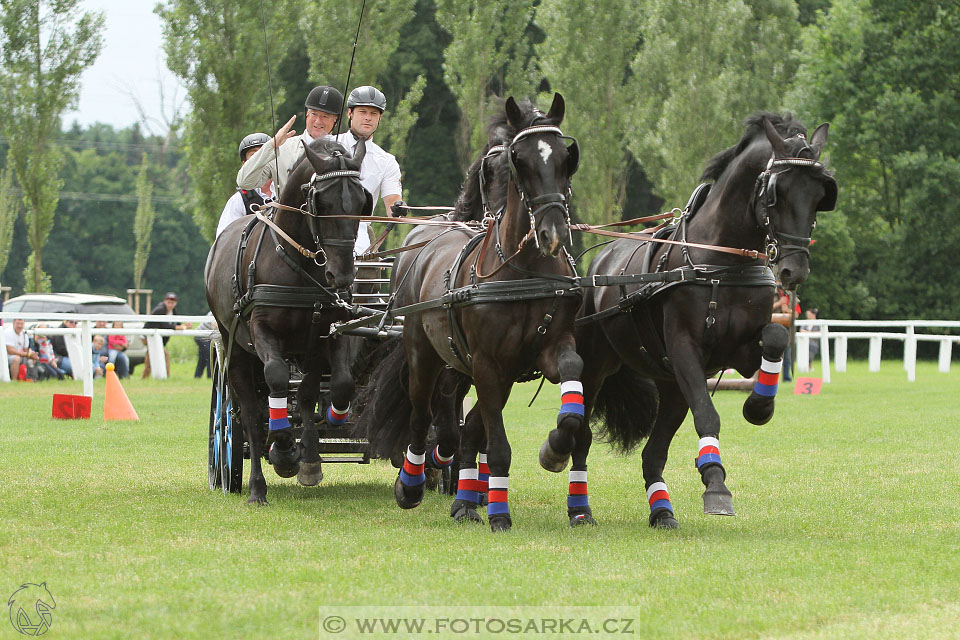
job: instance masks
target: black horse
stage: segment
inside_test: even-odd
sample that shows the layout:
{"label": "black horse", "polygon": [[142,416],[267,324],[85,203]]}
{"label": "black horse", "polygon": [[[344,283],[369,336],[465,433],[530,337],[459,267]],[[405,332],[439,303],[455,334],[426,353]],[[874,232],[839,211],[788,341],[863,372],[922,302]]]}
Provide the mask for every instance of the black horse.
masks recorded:
{"label": "black horse", "polygon": [[[679,276],[674,283],[597,287],[586,298],[576,334],[578,350],[584,360],[584,386],[587,420],[605,423],[606,436],[625,451],[650,436],[642,452],[642,469],[651,510],[650,526],[672,528],[678,526],[662,475],[670,442],[690,409],[700,438],[696,463],[706,488],[703,496],[705,513],[733,515],[733,506],[719,452],[720,418],[711,401],[705,381],[707,375],[732,366],[746,377],[760,369],[759,380],[743,407],[744,416],[753,424],[763,424],[772,417],[781,361],[788,337],[786,328],[770,322],[775,282],[772,271],[762,263],[765,252],[778,266],[783,286],[795,289],[809,274],[809,243],[818,212],[834,209],[838,185],[818,161],[829,125],[820,125],[808,141],[804,127],[790,117],[764,113],[749,118],[741,141],[711,159],[702,178],[715,181],[698,211],[693,206],[671,233],[673,241],[757,250],[759,260],[741,256],[748,253],[620,239],[603,248],[592,263],[588,274],[630,275],[657,272]],[[565,466],[571,446],[552,434],[541,450],[541,466],[557,472]],[[574,443],[572,469],[585,469],[590,438]]]}
{"label": "black horse", "polygon": [[[250,503],[266,503],[266,483],[259,463],[264,445],[269,447],[269,459],[280,477],[298,476],[298,481],[305,486],[317,485],[322,478],[314,413],[320,394],[320,374],[331,373],[331,402],[326,419],[333,424],[342,423],[355,390],[350,370],[351,345],[348,339],[328,337],[330,322],[346,319],[346,305],[338,291],[348,288],[354,281],[354,248],[359,221],[327,217],[332,214],[370,215],[373,207],[372,197],[359,182],[359,169],[365,153],[365,142],[359,142],[352,159],[338,143],[320,139],[305,147],[305,158],[293,169],[280,196],[280,203],[290,208],[277,208],[272,227],[258,219],[245,218],[230,225],[212,245],[205,268],[206,298],[226,344],[228,378],[241,410],[242,422],[250,448]],[[290,374],[287,360],[295,361],[304,376],[298,390],[297,400],[304,429],[299,449],[290,426],[287,409]],[[269,388],[269,431],[264,428],[261,388]]]}
{"label": "black horse", "polygon": [[[460,221],[486,219],[486,233],[464,229],[421,228],[409,234],[404,245],[430,241],[421,249],[404,253],[397,260],[391,277],[395,303],[405,318],[402,340],[375,370],[370,387],[376,389],[357,426],[382,453],[392,452],[397,438],[412,433],[395,486],[395,498],[402,508],[418,507],[424,492],[424,466],[450,465],[460,440],[456,406],[473,380],[478,396],[474,436],[462,442],[458,492],[453,508],[454,518],[481,521],[475,509],[489,487],[488,517],[493,531],[511,528],[507,497],[511,453],[501,414],[514,382],[524,374],[539,369],[549,381],[561,383],[565,398],[557,423],[573,433],[583,426],[583,407],[579,378],[582,366],[573,338],[573,323],[581,298],[572,278],[574,271],[563,243],[569,238],[569,181],[580,160],[576,141],[567,146],[559,127],[564,115],[564,99],[557,93],[547,115],[510,97],[489,129],[490,143],[471,169],[453,218]],[[438,428],[438,445],[428,452],[425,444],[431,417]],[[490,479],[485,483],[486,468],[477,468],[477,456],[486,439]],[[590,514],[583,494],[583,516]]]}

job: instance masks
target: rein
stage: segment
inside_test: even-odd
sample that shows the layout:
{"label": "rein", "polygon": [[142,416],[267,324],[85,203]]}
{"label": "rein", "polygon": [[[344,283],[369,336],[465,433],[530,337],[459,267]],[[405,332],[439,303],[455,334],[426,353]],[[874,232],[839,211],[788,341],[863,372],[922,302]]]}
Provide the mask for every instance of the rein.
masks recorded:
{"label": "rein", "polygon": [[[766,252],[770,262],[774,265],[782,258],[795,253],[804,253],[809,255],[809,248],[812,242],[812,236],[803,237],[776,231],[770,210],[776,203],[776,181],[779,174],[790,170],[790,167],[797,166],[823,169],[823,164],[813,159],[794,157],[777,159],[774,154],[768,162],[765,169],[757,178],[754,194],[751,201],[757,223],[767,236]],[[782,171],[772,171],[779,167],[788,167]],[[815,221],[810,234],[816,225]]]}
{"label": "rein", "polygon": [[596,226],[585,224],[577,224],[570,227],[575,230],[608,237],[630,239],[645,242],[651,242],[697,248],[735,255],[761,261],[768,261],[769,257],[760,251],[683,241],[679,241],[649,236],[639,236],[638,234],[649,233],[649,230],[635,233],[629,233],[604,230]]}

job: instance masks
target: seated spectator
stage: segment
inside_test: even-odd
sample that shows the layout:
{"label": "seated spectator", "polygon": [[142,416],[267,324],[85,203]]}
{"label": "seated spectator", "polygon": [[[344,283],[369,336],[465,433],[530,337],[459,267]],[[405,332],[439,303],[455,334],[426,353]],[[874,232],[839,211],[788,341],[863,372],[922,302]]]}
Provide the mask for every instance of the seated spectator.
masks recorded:
{"label": "seated spectator", "polygon": [[40,379],[53,378],[60,380],[64,379],[65,372],[57,366],[58,360],[54,351],[52,343],[48,338],[35,330],[46,328],[46,324],[39,324],[34,327],[34,334],[39,356]]}
{"label": "seated spectator", "polygon": [[[50,339],[53,349],[55,355],[58,359],[58,367],[68,375],[72,377],[73,371],[65,341],[65,336],[61,335],[53,335]],[[78,324],[73,320],[65,320],[61,323],[60,328],[75,328]]]}
{"label": "seated spectator", "polygon": [[[30,340],[24,328],[24,322],[23,318],[16,318],[9,326],[5,327],[5,342],[7,357],[11,380],[23,380],[28,378],[27,371],[31,366],[35,369],[39,356],[30,346]],[[22,364],[25,368],[24,376],[20,376]],[[36,375],[31,379],[36,379]]]}
{"label": "seated spectator", "polygon": [[[125,352],[129,344],[125,335],[109,335],[107,338],[107,346],[109,362],[114,364],[118,378],[125,378],[130,376],[130,369],[129,358]],[[116,321],[112,324],[114,328],[122,328],[124,324],[120,321]]]}
{"label": "seated spectator", "polygon": [[92,343],[92,364],[94,377],[101,377],[105,375],[105,366],[109,360],[107,352],[105,338],[101,335],[94,335]]}

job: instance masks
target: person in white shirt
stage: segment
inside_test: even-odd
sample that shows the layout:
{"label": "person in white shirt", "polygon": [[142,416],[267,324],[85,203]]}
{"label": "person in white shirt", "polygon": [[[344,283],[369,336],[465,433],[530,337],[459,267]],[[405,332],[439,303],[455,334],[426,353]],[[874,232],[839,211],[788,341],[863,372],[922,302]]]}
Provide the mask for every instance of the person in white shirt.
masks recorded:
{"label": "person in white shirt", "polygon": [[20,369],[20,365],[29,359],[35,362],[39,359],[39,355],[29,347],[29,339],[24,328],[24,321],[21,317],[13,320],[12,324],[5,328],[5,344],[11,380],[16,380]]}
{"label": "person in white shirt", "polygon": [[[254,212],[251,207],[254,203],[261,206],[274,198],[271,189],[272,179],[261,186],[253,189],[238,188],[236,192],[227,201],[220,217],[216,231],[215,238],[219,236],[227,227],[232,222]],[[264,133],[252,133],[243,138],[239,146],[239,153],[242,167],[264,144],[270,141],[270,137]]]}
{"label": "person in white shirt", "polygon": [[291,129],[297,116],[292,117],[278,130],[271,143],[266,143],[243,164],[237,174],[237,186],[242,189],[250,190],[260,187],[272,179],[275,186],[274,192],[278,198],[282,197],[288,175],[304,154],[303,148],[314,140],[329,135],[335,126],[343,105],[343,95],[334,87],[322,85],[316,87],[310,91],[305,101],[306,116],[304,132],[299,136]]}
{"label": "person in white shirt", "polygon": [[[386,98],[382,92],[371,86],[360,86],[351,91],[347,100],[347,113],[350,124],[349,131],[337,136],[336,140],[352,153],[359,139],[365,139],[366,154],[362,160],[360,180],[365,189],[371,193],[375,202],[382,197],[387,215],[404,216],[402,196],[401,174],[397,159],[372,141],[372,136],[378,127],[386,107]],[[361,255],[370,247],[372,240],[369,230],[370,224],[361,221],[354,253]]]}

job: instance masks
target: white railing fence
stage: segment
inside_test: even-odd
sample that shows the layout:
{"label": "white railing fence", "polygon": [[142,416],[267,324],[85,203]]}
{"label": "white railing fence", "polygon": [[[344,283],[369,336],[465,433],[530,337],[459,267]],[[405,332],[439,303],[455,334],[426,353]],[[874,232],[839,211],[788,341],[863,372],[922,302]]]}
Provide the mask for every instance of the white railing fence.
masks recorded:
{"label": "white railing fence", "polygon": [[[181,335],[210,337],[217,334],[217,330],[185,329],[181,330],[142,328],[143,323],[152,321],[157,322],[198,325],[212,320],[210,316],[176,315],[84,314],[27,312],[23,313],[0,312],[0,317],[4,322],[4,331],[15,318],[23,318],[27,323],[40,322],[59,325],[65,320],[77,321],[77,328],[49,326],[39,332],[45,336],[63,335],[75,377],[83,381],[83,395],[93,396],[92,335],[97,334],[125,335],[145,338],[151,366],[151,378],[166,379],[168,375],[162,341],[163,336]],[[9,382],[9,368],[4,357],[0,382]],[[105,321],[109,327],[96,329],[94,325],[99,321]],[[126,326],[117,329],[109,325],[116,321],[123,322]],[[28,334],[34,334],[34,329],[27,328]]]}
{"label": "white railing fence", "polygon": [[[955,333],[960,332],[960,321],[936,321],[914,320],[880,321],[828,320],[796,320],[797,332],[795,338],[795,360],[798,372],[803,373],[810,371],[809,345],[811,340],[819,340],[820,347],[821,375],[824,382],[829,384],[831,371],[831,357],[833,353],[833,368],[837,373],[846,371],[848,340],[869,340],[868,360],[870,372],[880,371],[883,340],[892,340],[904,342],[903,365],[909,382],[915,381],[917,345],[919,341],[939,342],[938,368],[940,372],[949,373],[953,346],[960,343],[960,335],[951,335],[925,333],[921,330],[932,328],[947,329]],[[834,343],[831,352],[831,339]]]}

